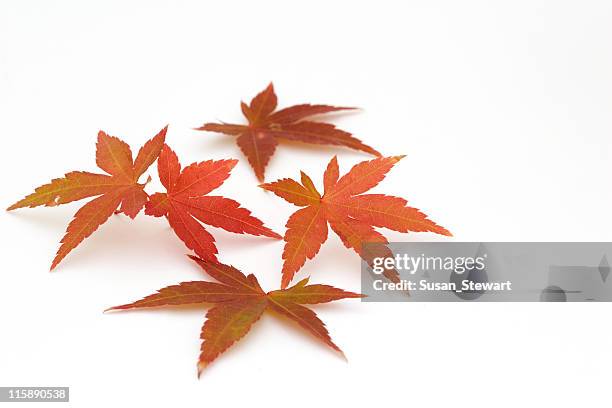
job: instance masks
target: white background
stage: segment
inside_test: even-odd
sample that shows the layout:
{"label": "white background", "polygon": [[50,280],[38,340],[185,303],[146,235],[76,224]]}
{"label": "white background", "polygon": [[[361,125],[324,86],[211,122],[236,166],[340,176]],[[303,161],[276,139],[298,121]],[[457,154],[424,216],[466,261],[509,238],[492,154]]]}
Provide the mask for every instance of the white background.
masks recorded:
{"label": "white background", "polygon": [[[134,150],[169,122],[168,141],[185,164],[211,158],[241,158],[232,176],[218,192],[237,199],[281,234],[287,217],[297,208],[256,188],[257,181],[231,137],[190,130],[209,120],[242,121],[238,101],[249,99],[273,80],[282,106],[304,102],[362,106],[362,113],[334,117],[336,123],[386,154],[408,155],[375,191],[402,196],[453,232],[457,241],[594,241],[612,239],[610,171],[612,120],[612,3],[608,1],[514,1],[306,2],[147,2],[0,1],[0,88],[2,204],[5,208],[39,185],[70,170],[95,171],[94,146],[98,128],[125,139]],[[0,215],[2,266],[0,274],[0,386],[70,386],[73,406],[281,406],[408,405],[422,407],[608,406],[612,335],[609,304],[366,304],[351,299],[315,308],[349,359],[348,364],[297,328],[266,315],[247,336],[196,379],[199,336],[205,310],[197,308],[102,314],[104,308],[140,298],[163,286],[203,276],[185,256],[186,249],[162,219],[114,217],[66,258],[53,274],[47,272],[59,240],[80,202],[56,208],[24,209]],[[215,231],[221,260],[256,274],[266,289],[276,288],[280,280],[282,242]],[[320,187],[323,168],[333,154],[338,154],[342,172],[369,156],[348,149],[281,145],[267,170],[269,181],[307,171]],[[359,291],[359,258],[332,235],[316,258],[306,264],[298,276]],[[384,232],[392,240],[438,239],[430,235]],[[160,183],[152,183],[146,191],[155,192]]]}

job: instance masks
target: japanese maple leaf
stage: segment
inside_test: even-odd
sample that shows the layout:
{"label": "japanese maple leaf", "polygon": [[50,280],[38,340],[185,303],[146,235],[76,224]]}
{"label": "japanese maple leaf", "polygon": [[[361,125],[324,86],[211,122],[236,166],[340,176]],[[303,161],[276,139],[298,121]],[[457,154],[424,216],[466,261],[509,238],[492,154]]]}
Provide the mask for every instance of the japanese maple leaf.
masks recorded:
{"label": "japanese maple leaf", "polygon": [[265,226],[262,221],[252,216],[249,210],[241,207],[239,203],[231,199],[219,196],[205,196],[210,192],[220,186],[229,176],[238,160],[210,160],[192,164],[181,170],[181,165],[175,153],[165,144],[158,158],[158,171],[160,180],[167,191],[166,193],[156,193],[151,196],[145,207],[145,214],[158,217],[165,216],[177,236],[200,257],[210,260],[216,260],[217,249],[212,235],[203,227],[201,223],[224,229],[231,232],[266,236],[279,239],[282,237]]}
{"label": "japanese maple leaf", "polygon": [[[430,232],[451,236],[450,232],[428,219],[426,215],[414,208],[406,206],[407,201],[402,198],[379,194],[361,194],[377,185],[403,156],[378,158],[355,165],[347,174],[340,178],[336,156],[331,159],[324,174],[324,195],[319,193],[309,176],[301,172],[301,184],[294,180],[286,178],[260,186],[297,206],[304,207],[293,214],[287,221],[283,257],[282,279],[281,288],[287,287],[298,270],[303,266],[307,259],[313,259],[328,236],[328,222],[333,231],[340,237],[345,246],[357,252],[368,264],[372,265],[374,258],[393,256],[386,245],[389,241],[372,227],[382,227],[401,232]],[[394,281],[398,281],[397,271],[386,269],[383,275]],[[362,243],[382,243],[379,245],[364,247]]]}
{"label": "japanese maple leaf", "polygon": [[371,147],[366,145],[349,133],[339,129],[328,123],[305,121],[304,119],[316,115],[337,111],[355,109],[353,108],[305,104],[295,105],[276,111],[277,99],[272,82],[267,88],[252,99],[249,105],[241,102],[242,113],[248,121],[248,125],[217,123],[207,123],[195,130],[218,132],[237,137],[237,143],[253,168],[259,180],[263,181],[265,168],[274,152],[279,139],[315,144],[339,145],[366,152],[377,156],[381,154]]}
{"label": "japanese maple leaf", "polygon": [[134,219],[146,203],[148,195],[144,192],[145,184],[137,182],[142,175],[157,158],[164,144],[167,129],[167,125],[140,149],[134,162],[132,158],[132,153],[129,146],[117,137],[111,136],[102,131],[99,132],[96,147],[96,165],[108,174],[102,174],[80,171],[69,172],[62,178],[54,179],[49,183],[36,188],[34,192],[11,206],[7,210],[12,210],[23,207],[52,206],[63,204],[89,197],[99,196],[79,209],[68,226],[51,266],[51,270],[55,268],[63,258],[108,219],[117,210]]}
{"label": "japanese maple leaf", "polygon": [[202,345],[197,367],[199,376],[204,368],[236,342],[245,336],[266,310],[289,318],[332,349],[342,353],[339,347],[332,341],[324,324],[311,309],[303,305],[325,303],[346,298],[359,298],[365,296],[320,284],[308,285],[308,279],[304,279],[291,288],[266,292],[261,288],[256,278],[252,273],[247,276],[232,266],[207,261],[196,257],[189,256],[218,282],[200,281],[185,282],[163,288],[151,295],[132,303],[107,309],[116,310],[196,304],[215,304],[208,312],[201,333]]}

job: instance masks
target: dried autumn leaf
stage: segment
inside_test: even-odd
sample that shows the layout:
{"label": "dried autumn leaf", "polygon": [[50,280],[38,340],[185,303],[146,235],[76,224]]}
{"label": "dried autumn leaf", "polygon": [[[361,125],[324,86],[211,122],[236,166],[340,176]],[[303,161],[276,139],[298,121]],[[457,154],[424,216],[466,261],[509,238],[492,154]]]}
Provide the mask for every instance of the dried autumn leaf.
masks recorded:
{"label": "dried autumn leaf", "polygon": [[274,152],[279,139],[295,141],[313,144],[339,145],[366,152],[380,157],[379,152],[363,143],[348,132],[338,129],[333,124],[303,120],[313,116],[343,110],[350,110],[355,108],[305,104],[296,105],[276,111],[277,99],[272,82],[267,88],[254,97],[248,105],[241,101],[241,107],[243,114],[248,121],[248,125],[244,125],[220,123],[207,123],[195,130],[216,132],[238,137],[236,142],[247,158],[259,180],[263,181],[265,168]]}
{"label": "dried autumn leaf", "polygon": [[8,211],[23,207],[52,206],[63,204],[89,197],[99,196],[79,209],[70,223],[64,236],[57,254],[52,262],[51,269],[55,268],[63,258],[108,219],[116,210],[134,218],[144,206],[148,196],[144,191],[145,184],[137,183],[140,177],[158,157],[164,143],[167,130],[167,125],[140,149],[135,161],[132,160],[132,153],[129,146],[117,137],[111,136],[102,131],[99,132],[96,147],[96,165],[108,174],[102,174],[79,171],[68,172],[63,178],[54,179],[49,183],[36,188],[35,192],[7,208]]}
{"label": "dried autumn leaf", "polygon": [[132,303],[107,309],[108,310],[119,310],[194,304],[215,304],[208,312],[201,333],[202,345],[197,367],[199,376],[204,368],[249,332],[252,326],[262,315],[265,311],[270,311],[292,320],[335,351],[342,353],[338,346],[332,341],[324,324],[311,309],[303,305],[325,303],[346,298],[359,298],[363,295],[345,291],[331,286],[318,284],[308,286],[308,279],[304,279],[291,288],[266,292],[261,288],[253,273],[246,276],[236,268],[191,256],[216,282],[202,281],[185,282],[160,289],[154,294]]}
{"label": "dried autumn leaf", "polygon": [[[296,273],[305,263],[307,259],[313,259],[328,236],[328,224],[341,239],[345,246],[356,252],[371,266],[374,258],[392,256],[391,251],[385,246],[388,242],[384,236],[375,231],[373,227],[382,227],[401,232],[430,232],[451,236],[450,232],[428,219],[426,215],[414,208],[406,206],[407,201],[402,198],[378,194],[362,194],[382,181],[387,173],[403,156],[378,158],[355,165],[347,174],[340,178],[336,156],[330,161],[324,174],[324,195],[319,194],[309,177],[301,172],[301,183],[288,178],[261,185],[261,187],[276,194],[296,206],[304,207],[289,217],[286,226],[281,288],[287,287]],[[397,271],[388,269],[383,274],[392,281],[398,281]],[[363,247],[362,243],[382,243],[383,245]]]}
{"label": "dried autumn leaf", "polygon": [[145,214],[158,217],[165,216],[177,236],[200,257],[215,261],[217,252],[213,236],[203,227],[201,223],[224,229],[231,232],[243,234],[260,235],[280,239],[281,236],[264,226],[263,222],[252,216],[249,210],[241,207],[239,203],[231,199],[219,196],[205,196],[210,192],[220,186],[229,176],[231,171],[236,164],[237,160],[210,160],[192,164],[181,170],[181,165],[175,153],[165,144],[158,158],[158,171],[160,180],[166,189],[167,193],[156,193],[151,196],[145,207]]}

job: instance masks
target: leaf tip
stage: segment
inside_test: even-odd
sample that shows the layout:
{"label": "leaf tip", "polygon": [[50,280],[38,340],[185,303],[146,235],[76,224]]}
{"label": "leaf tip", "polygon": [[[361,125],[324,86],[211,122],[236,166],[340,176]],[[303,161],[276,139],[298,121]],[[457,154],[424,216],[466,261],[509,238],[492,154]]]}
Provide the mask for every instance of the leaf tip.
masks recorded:
{"label": "leaf tip", "polygon": [[60,252],[61,248],[60,246],[60,249],[54,258],[51,264],[49,271],[52,272],[55,270],[55,269],[64,258],[65,258],[66,254],[67,253],[62,253]]}
{"label": "leaf tip", "polygon": [[348,362],[348,360],[346,356],[342,350],[330,339],[332,338],[328,338],[325,342],[328,346],[336,352],[337,352],[340,357],[346,362]]}
{"label": "leaf tip", "polygon": [[259,187],[264,190],[273,192],[272,187],[272,185],[275,183],[273,182],[271,183],[262,183],[258,184],[258,188]]}
{"label": "leaf tip", "polygon": [[110,137],[105,131],[101,130],[99,130],[97,136],[97,143],[102,143],[102,140],[110,138]]}
{"label": "leaf tip", "polygon": [[239,160],[237,159],[227,159],[225,160],[230,170],[231,170],[238,164]]}
{"label": "leaf tip", "polygon": [[200,361],[197,365],[197,378],[200,379],[202,373],[205,368],[206,368],[207,364],[205,362]]}
{"label": "leaf tip", "polygon": [[200,131],[209,131],[208,125],[212,124],[210,123],[204,123],[199,127],[193,128],[193,130]]}
{"label": "leaf tip", "polygon": [[279,240],[283,239],[283,236],[277,233],[272,230],[270,230],[270,234],[268,236],[271,238]]}

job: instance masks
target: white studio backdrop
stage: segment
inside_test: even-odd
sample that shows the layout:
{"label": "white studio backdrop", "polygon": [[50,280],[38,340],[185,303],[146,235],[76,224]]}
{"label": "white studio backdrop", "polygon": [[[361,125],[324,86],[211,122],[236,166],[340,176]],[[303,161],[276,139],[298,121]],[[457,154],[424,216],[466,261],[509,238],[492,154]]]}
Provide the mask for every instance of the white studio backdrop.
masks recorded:
{"label": "white studio backdrop", "polygon": [[[70,170],[95,171],[95,139],[99,128],[124,139],[135,151],[166,124],[170,124],[167,140],[185,164],[206,159],[240,158],[231,178],[216,193],[235,198],[277,232],[283,233],[286,220],[296,208],[256,187],[258,183],[232,137],[191,130],[207,121],[242,122],[239,106],[274,80],[280,107],[303,102],[358,106],[361,112],[334,116],[333,122],[388,155],[408,155],[374,191],[404,197],[454,234],[456,241],[606,241],[612,238],[610,163],[612,155],[612,4],[608,1],[572,1],[288,2],[107,1],[101,2],[0,0],[0,112],[4,145],[0,160],[5,208],[43,183]],[[355,299],[314,307],[347,357],[348,364],[301,331],[268,315],[196,380],[196,364],[205,309],[161,310],[101,314],[106,307],[133,301],[166,285],[202,278],[202,273],[184,256],[187,250],[162,219],[114,217],[67,257],[53,274],[47,271],[67,224],[82,202],[54,208],[25,209],[1,214],[2,271],[0,275],[0,386],[70,386],[72,406],[237,406],[241,404],[297,407],[353,404],[475,407],[531,405],[607,407],[612,334],[609,304],[414,304],[364,304]],[[257,276],[267,291],[280,283],[282,242],[214,230],[222,260]],[[348,149],[281,144],[267,169],[267,181],[308,173],[319,187],[326,162],[337,153],[342,173],[369,156]],[[297,276],[359,292],[359,258],[331,234],[318,255]],[[383,232],[391,241],[444,239],[432,235]],[[156,180],[146,188],[151,193],[162,188]]]}

